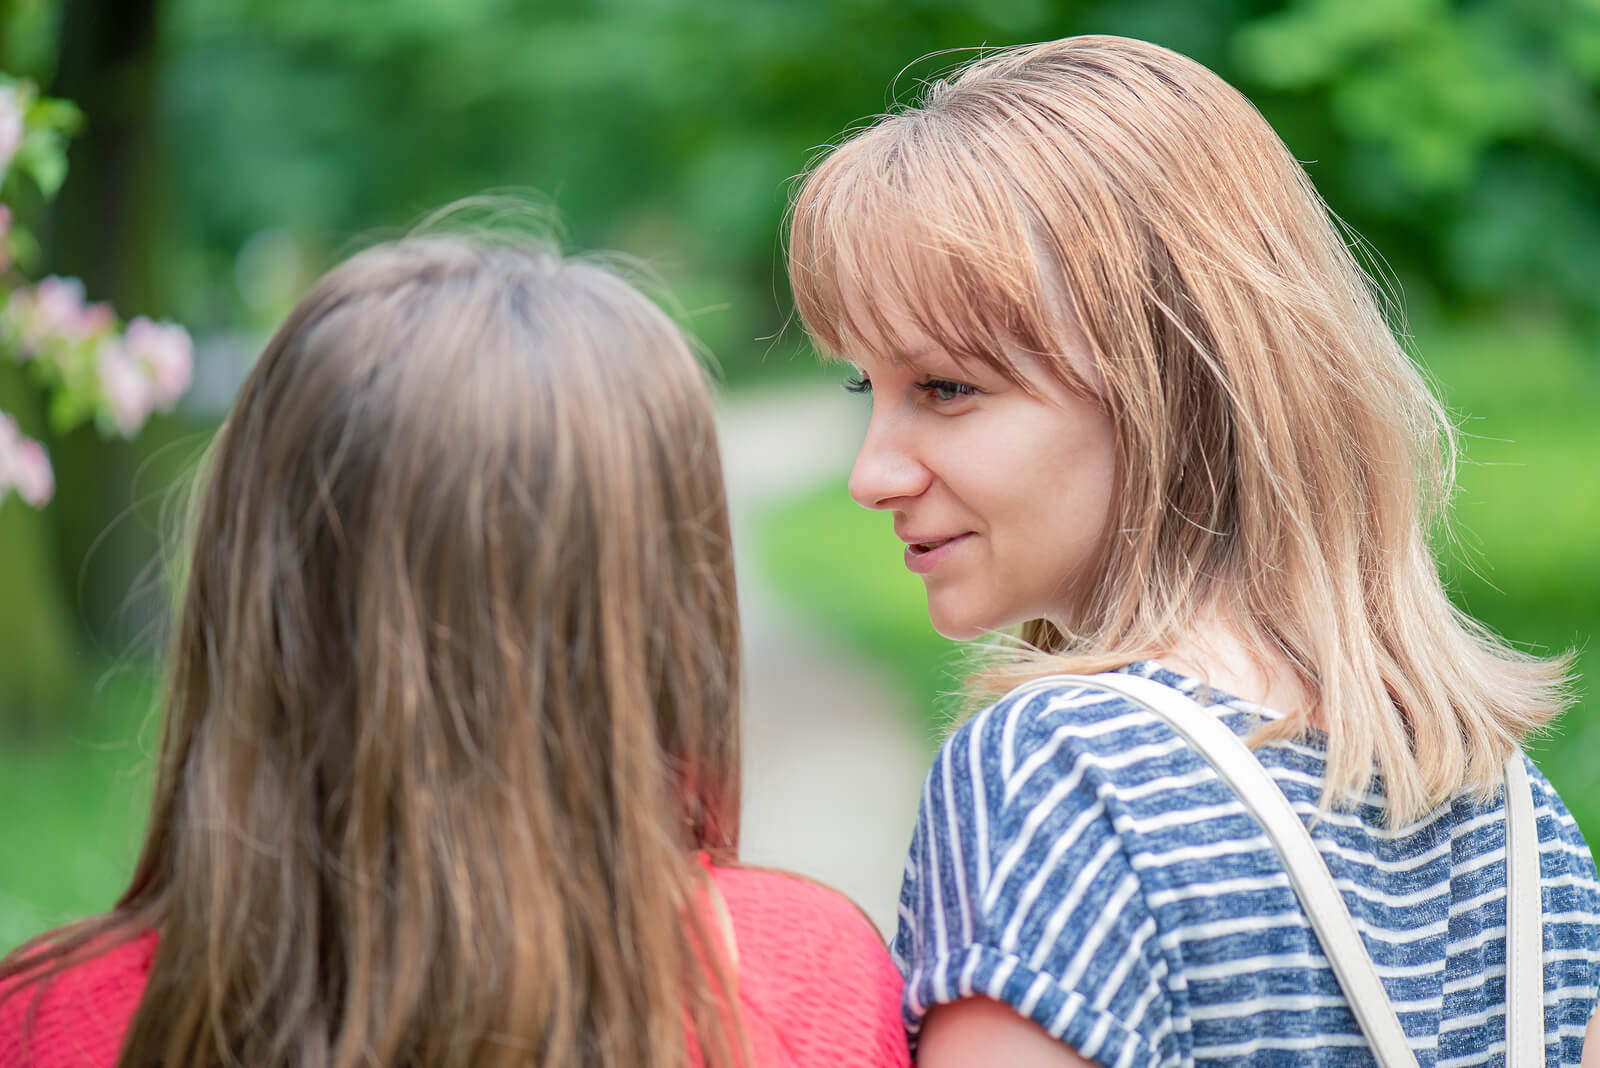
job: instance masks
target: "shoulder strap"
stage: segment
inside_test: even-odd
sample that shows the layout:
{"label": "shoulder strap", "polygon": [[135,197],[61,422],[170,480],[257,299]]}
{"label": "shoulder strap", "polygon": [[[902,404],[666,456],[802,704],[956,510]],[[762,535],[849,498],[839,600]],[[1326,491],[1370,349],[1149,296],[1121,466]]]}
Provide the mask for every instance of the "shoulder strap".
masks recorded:
{"label": "shoulder strap", "polygon": [[1261,823],[1280,856],[1306,914],[1378,1062],[1384,1068],[1414,1068],[1418,1063],[1358,932],[1318,848],[1288,800],[1250,750],[1224,723],[1172,688],[1149,679],[1119,674],[1107,676],[1054,676],[1053,680],[1073,682],[1116,693],[1154,712],[1203,756]]}
{"label": "shoulder strap", "polygon": [[[1138,676],[1113,673],[1095,676],[1053,675],[1027,685],[1077,684],[1116,693],[1154,712],[1200,753],[1258,819],[1277,850],[1311,924],[1381,1068],[1415,1067],[1418,1063],[1358,931],[1317,845],[1279,787],[1243,741],[1214,715],[1169,686]],[[1507,814],[1507,1064],[1515,1068],[1530,1068],[1544,1063],[1542,925],[1536,825],[1530,785],[1520,749],[1506,762]]]}
{"label": "shoulder strap", "polygon": [[1507,1064],[1518,1068],[1545,1064],[1545,1029],[1543,987],[1543,945],[1542,896],[1537,825],[1529,777],[1521,749],[1516,749],[1506,763],[1507,913],[1506,949],[1508,998],[1507,1013]]}

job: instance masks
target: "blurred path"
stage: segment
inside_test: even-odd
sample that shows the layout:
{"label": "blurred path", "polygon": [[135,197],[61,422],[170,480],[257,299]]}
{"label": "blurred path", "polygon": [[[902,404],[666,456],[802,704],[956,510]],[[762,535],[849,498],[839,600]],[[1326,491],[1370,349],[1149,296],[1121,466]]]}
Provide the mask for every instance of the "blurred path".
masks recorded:
{"label": "blurred path", "polygon": [[725,396],[718,415],[728,483],[744,631],[747,682],[744,731],[744,795],[742,857],[748,863],[789,869],[822,881],[856,900],[886,935],[893,935],[901,870],[932,745],[920,737],[910,699],[895,682],[829,634],[801,619],[762,576],[756,556],[755,525],[763,509],[847,471],[864,427],[862,410],[837,386],[793,385]]}

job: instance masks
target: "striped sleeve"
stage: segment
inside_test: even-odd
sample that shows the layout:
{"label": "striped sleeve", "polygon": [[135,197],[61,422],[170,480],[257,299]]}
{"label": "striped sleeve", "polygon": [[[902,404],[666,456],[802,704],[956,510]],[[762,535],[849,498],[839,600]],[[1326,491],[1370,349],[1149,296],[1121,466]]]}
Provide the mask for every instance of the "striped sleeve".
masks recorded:
{"label": "striped sleeve", "polygon": [[1544,983],[1547,1041],[1559,1042],[1560,1064],[1581,1062],[1586,1029],[1600,997],[1600,886],[1593,857],[1571,813],[1544,775],[1530,765],[1529,769],[1539,823],[1544,941]]}
{"label": "striped sleeve", "polygon": [[1141,886],[1099,793],[1095,740],[1145,716],[1102,692],[1060,688],[1008,698],[981,713],[947,740],[929,773],[906,870],[894,956],[907,976],[902,1010],[913,1043],[926,1013],[934,1006],[972,996],[988,996],[1009,1006],[1085,1056],[1107,1066],[1155,1065],[1178,1060],[1164,981],[1167,970]]}

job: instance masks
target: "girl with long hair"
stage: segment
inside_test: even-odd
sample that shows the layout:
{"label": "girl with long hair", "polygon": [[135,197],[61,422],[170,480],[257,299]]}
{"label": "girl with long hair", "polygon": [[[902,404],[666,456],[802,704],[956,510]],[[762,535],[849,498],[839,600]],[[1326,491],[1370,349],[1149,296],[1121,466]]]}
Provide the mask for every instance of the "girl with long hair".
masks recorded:
{"label": "girl with long hair", "polygon": [[147,836],[131,882],[109,913],[34,940],[0,963],[0,1065],[610,1066],[906,1064],[896,974],[871,924],[845,899],[796,877],[736,867],[739,824],[739,633],[727,512],[708,390],[696,357],[669,318],[598,260],[566,259],[534,242],[419,235],[360,253],[322,278],[270,340],[212,445],[199,483],[164,696],[165,728]]}
{"label": "girl with long hair", "polygon": [[1386,324],[1381,303],[1305,174],[1256,109],[1207,69],[1162,47],[1114,37],[1082,37],[985,54],[929,87],[922,101],[860,128],[807,172],[792,207],[788,262],[799,313],[821,349],[855,365],[850,389],[870,393],[871,418],[849,485],[859,504],[891,512],[939,632],[958,639],[1020,627],[971,687],[991,702],[948,738],[928,778],[906,872],[895,953],[907,977],[903,1010],[922,1064],[1371,1063],[1356,1019],[1271,841],[1221,776],[1134,692],[1149,680],[1244,740],[1316,840],[1415,1057],[1425,1064],[1497,1064],[1506,1056],[1507,867],[1502,769],[1514,766],[1531,780],[1542,904],[1543,1046],[1552,1064],[1600,1063],[1592,1021],[1600,972],[1600,890],[1589,850],[1560,797],[1516,749],[1565,707],[1568,662],[1516,652],[1450,604],[1427,539],[1452,490],[1452,425]]}

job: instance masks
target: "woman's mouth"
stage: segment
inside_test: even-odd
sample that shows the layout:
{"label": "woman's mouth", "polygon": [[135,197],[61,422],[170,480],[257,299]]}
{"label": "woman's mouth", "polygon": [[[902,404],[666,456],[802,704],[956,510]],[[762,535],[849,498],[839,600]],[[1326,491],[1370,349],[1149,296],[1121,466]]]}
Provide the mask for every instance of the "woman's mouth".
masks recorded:
{"label": "woman's mouth", "polygon": [[966,540],[971,534],[961,534],[955,536],[908,543],[905,553],[906,566],[913,572],[926,575],[948,558],[958,545]]}

